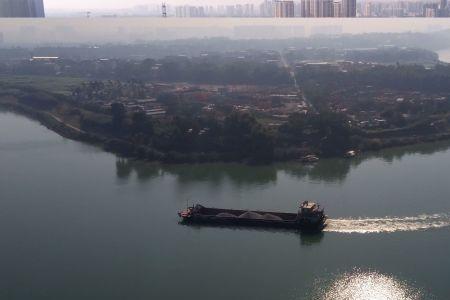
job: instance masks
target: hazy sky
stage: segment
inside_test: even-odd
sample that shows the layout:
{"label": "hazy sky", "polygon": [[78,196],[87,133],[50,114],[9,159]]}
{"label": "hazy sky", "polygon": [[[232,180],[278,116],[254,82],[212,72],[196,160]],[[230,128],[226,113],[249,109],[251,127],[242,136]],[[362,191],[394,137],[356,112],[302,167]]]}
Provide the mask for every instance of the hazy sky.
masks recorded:
{"label": "hazy sky", "polygon": [[[82,10],[89,9],[113,9],[128,8],[136,5],[145,4],[158,4],[164,1],[146,0],[44,0],[46,8],[52,10],[56,9],[67,10]],[[223,3],[254,2],[253,0],[240,1],[236,0],[210,0],[206,1],[186,0],[165,0],[166,4],[173,5],[188,3],[192,5],[198,4],[198,5],[207,3],[212,5],[216,4]]]}

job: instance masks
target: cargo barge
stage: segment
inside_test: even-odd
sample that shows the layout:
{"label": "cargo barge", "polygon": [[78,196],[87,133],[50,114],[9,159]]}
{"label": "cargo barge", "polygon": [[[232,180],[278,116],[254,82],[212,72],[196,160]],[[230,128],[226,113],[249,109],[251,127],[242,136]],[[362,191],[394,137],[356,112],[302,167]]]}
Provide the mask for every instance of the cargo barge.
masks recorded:
{"label": "cargo barge", "polygon": [[290,213],[259,211],[239,210],[210,208],[197,204],[178,213],[183,224],[203,224],[229,226],[247,226],[256,227],[279,228],[293,229],[309,231],[321,231],[326,225],[326,216],[323,209],[317,203],[306,201],[301,204],[297,213]]}

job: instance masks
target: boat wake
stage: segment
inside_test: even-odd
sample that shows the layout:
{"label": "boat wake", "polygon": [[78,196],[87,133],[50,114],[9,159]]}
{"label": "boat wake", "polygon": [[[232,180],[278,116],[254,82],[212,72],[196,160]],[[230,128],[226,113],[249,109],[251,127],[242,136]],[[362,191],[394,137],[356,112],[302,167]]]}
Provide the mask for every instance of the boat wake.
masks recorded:
{"label": "boat wake", "polygon": [[392,217],[376,218],[342,219],[328,219],[327,226],[324,231],[328,232],[349,233],[386,233],[412,231],[426,230],[446,227],[450,226],[450,214],[433,214],[431,215],[422,215],[411,217]]}

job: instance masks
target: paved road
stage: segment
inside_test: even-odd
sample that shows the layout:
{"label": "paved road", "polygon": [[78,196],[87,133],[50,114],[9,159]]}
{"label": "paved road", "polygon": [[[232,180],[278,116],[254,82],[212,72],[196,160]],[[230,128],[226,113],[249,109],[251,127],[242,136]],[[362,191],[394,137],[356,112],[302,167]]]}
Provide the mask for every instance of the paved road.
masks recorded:
{"label": "paved road", "polygon": [[286,69],[290,75],[291,79],[293,80],[296,91],[299,98],[300,99],[301,99],[307,104],[311,111],[317,113],[317,111],[312,102],[307,99],[299,85],[296,77],[295,70],[293,70],[291,65],[287,62],[281,50],[279,53],[281,61],[283,65]]}
{"label": "paved road", "polygon": [[62,119],[50,113],[48,113],[51,117],[60,123],[66,126],[67,127],[72,129],[80,133],[85,133],[84,131],[79,128],[76,127],[63,121]]}

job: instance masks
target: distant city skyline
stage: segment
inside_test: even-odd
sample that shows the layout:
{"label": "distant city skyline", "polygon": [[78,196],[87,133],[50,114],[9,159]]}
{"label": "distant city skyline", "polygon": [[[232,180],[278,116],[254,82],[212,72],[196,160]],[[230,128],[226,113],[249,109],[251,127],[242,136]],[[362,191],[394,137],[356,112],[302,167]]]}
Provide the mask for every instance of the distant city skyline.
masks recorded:
{"label": "distant city skyline", "polygon": [[[61,10],[68,11],[72,10],[83,11],[88,9],[105,10],[110,10],[125,9],[141,5],[159,5],[163,2],[170,6],[185,5],[197,6],[212,5],[222,5],[250,3],[257,5],[265,0],[199,0],[192,1],[184,0],[162,0],[158,1],[152,0],[44,0],[46,9],[51,10]],[[384,0],[374,0],[371,2],[396,2],[398,1]],[[427,0],[423,2],[438,2],[441,0]],[[357,2],[363,2],[363,0],[357,0]],[[300,0],[295,1],[300,2]]]}
{"label": "distant city skyline", "polygon": [[[311,17],[315,18],[332,17],[448,17],[450,13],[447,0],[396,0],[392,1],[380,0],[240,0],[211,0],[207,1],[165,0],[66,0],[44,0],[46,10],[50,16],[132,16],[161,16],[162,12],[161,3],[167,3],[167,16],[172,17],[277,17],[281,18],[292,17]],[[16,4],[20,1],[33,3],[40,0],[0,0],[0,16],[9,16],[2,7],[1,3],[11,1]],[[12,12],[13,16],[19,17],[22,15]]]}
{"label": "distant city skyline", "polygon": [[[141,5],[159,5],[163,2],[165,2],[169,5],[183,5],[187,4],[192,5],[201,5],[238,4],[242,2],[238,0],[212,0],[198,1],[176,0],[161,1],[145,0],[72,0],[44,0],[46,8],[50,10],[75,10],[98,9],[106,9],[110,10],[130,8],[131,7]],[[257,3],[262,2],[258,0],[249,0],[245,2]]]}

